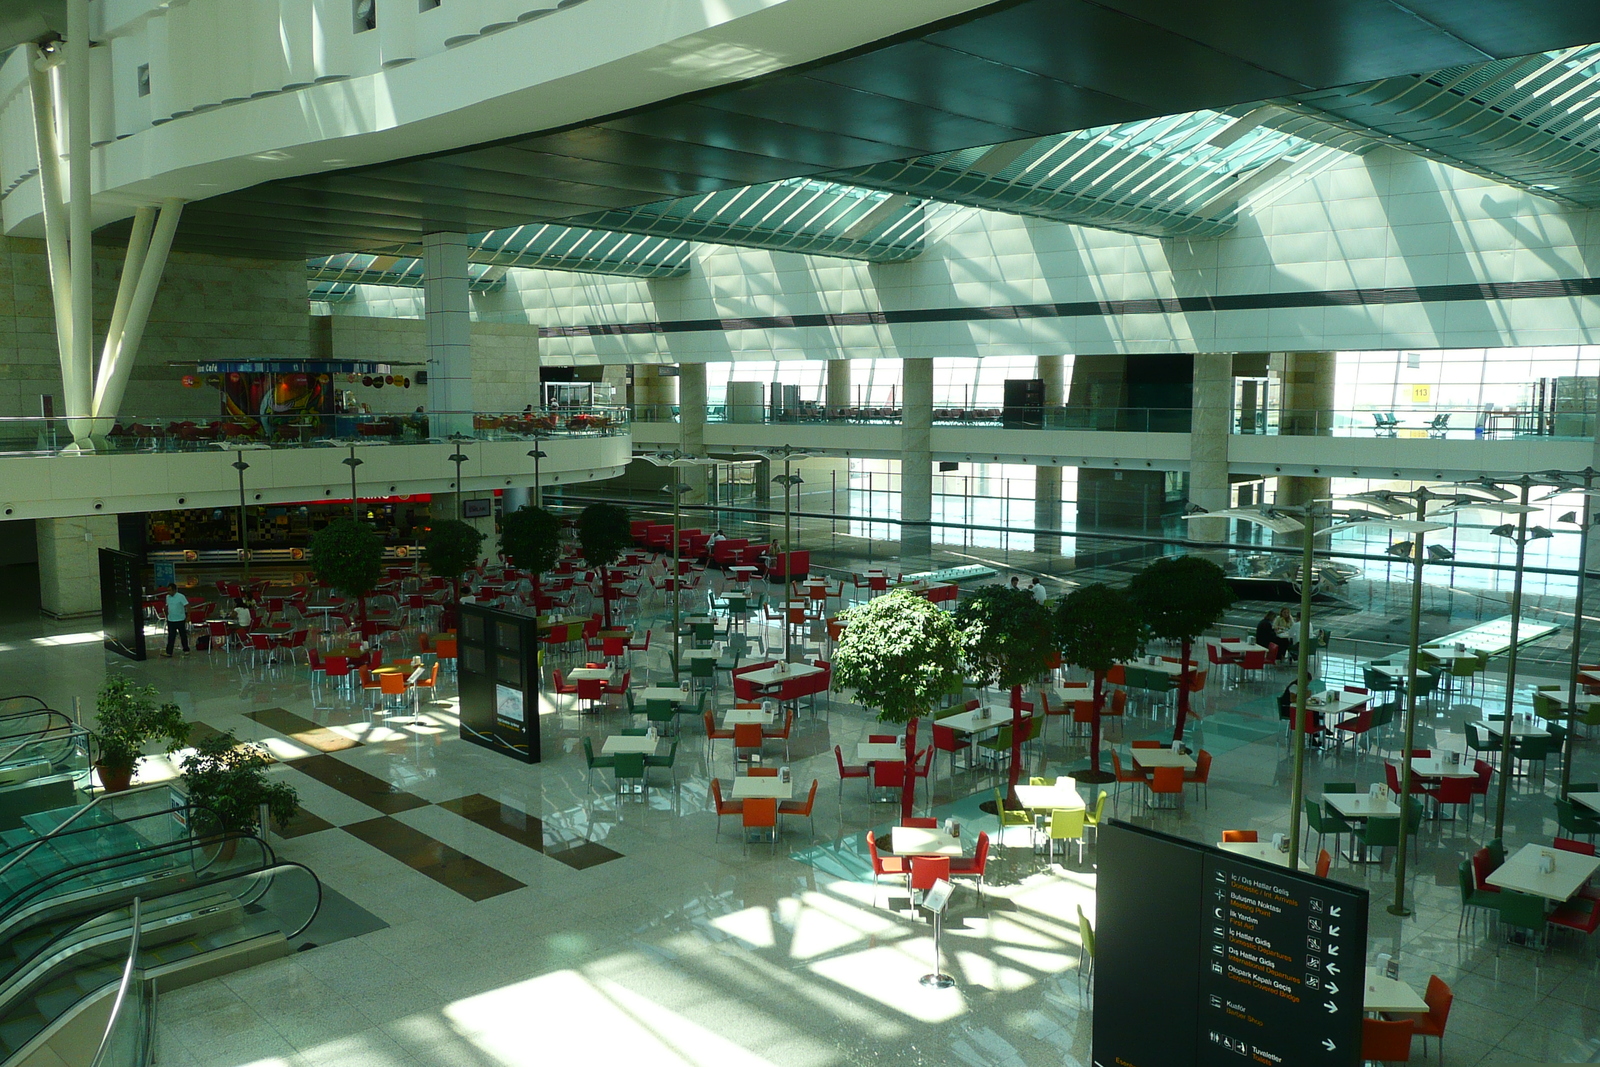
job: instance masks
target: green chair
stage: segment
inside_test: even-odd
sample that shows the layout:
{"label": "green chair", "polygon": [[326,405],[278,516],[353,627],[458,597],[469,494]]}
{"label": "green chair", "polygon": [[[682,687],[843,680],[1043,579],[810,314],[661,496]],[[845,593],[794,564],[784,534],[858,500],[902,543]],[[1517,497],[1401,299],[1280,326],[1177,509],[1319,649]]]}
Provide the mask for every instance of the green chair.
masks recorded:
{"label": "green chair", "polygon": [[669,729],[675,726],[679,708],[678,701],[651,698],[646,700],[646,709],[645,713],[647,723],[657,724],[664,729]]}
{"label": "green chair", "polygon": [[641,753],[620,753],[614,756],[613,772],[619,801],[626,784],[638,782],[642,794],[647,785],[645,777],[645,756]]}
{"label": "green chair", "polygon": [[1354,826],[1352,835],[1363,844],[1364,849],[1395,847],[1401,847],[1402,837],[1402,818],[1406,823],[1405,836],[1414,843],[1420,820],[1420,807],[1408,799],[1405,816],[1370,818],[1362,825]]}
{"label": "green chair", "polygon": [[[1339,837],[1354,832],[1354,827],[1340,816],[1327,810],[1319,800],[1306,798],[1304,804],[1309,830],[1318,834],[1318,848],[1322,849],[1325,835],[1334,835],[1336,851]],[[1302,852],[1309,843],[1309,833],[1302,843]]]}
{"label": "green chair", "polygon": [[1481,670],[1479,661],[1475,658],[1458,658],[1452,660],[1449,672],[1452,680],[1460,679],[1460,684],[1463,690],[1472,690],[1475,686],[1475,675]]}
{"label": "green chair", "polygon": [[689,661],[691,683],[696,688],[704,688],[715,685],[715,672],[717,665],[717,661],[709,658],[696,658]]}
{"label": "green chair", "polygon": [[1106,803],[1110,796],[1109,792],[1105,790],[1100,790],[1098,797],[1093,807],[1086,812],[1085,819],[1086,828],[1095,830],[1096,844],[1098,844],[1098,829],[1104,819]]}
{"label": "green chair", "polygon": [[1080,988],[1087,982],[1092,988],[1094,963],[1096,955],[1096,944],[1093,926],[1084,914],[1082,907],[1078,905],[1077,910],[1080,951],[1077,971]]}
{"label": "green chair", "polygon": [[1541,785],[1545,781],[1547,761],[1552,752],[1559,752],[1553,737],[1528,737],[1515,738],[1512,755],[1515,759],[1527,763],[1537,762],[1540,767]]}
{"label": "green chair", "polygon": [[1558,798],[1554,800],[1558,825],[1561,830],[1574,837],[1583,836],[1593,839],[1600,831],[1600,819],[1582,811],[1568,799]]}
{"label": "green chair", "polygon": [[1396,692],[1396,682],[1391,676],[1374,668],[1392,666],[1386,662],[1379,661],[1362,668],[1363,684],[1375,698],[1379,694],[1387,694]]}
{"label": "green chair", "polygon": [[1472,720],[1464,720],[1463,725],[1466,742],[1469,749],[1476,753],[1482,754],[1499,752],[1500,746],[1492,739],[1483,735]]}
{"label": "green chair", "polygon": [[716,626],[714,621],[691,623],[690,628],[692,639],[695,646],[709,645],[714,639]]}
{"label": "green chair", "polygon": [[1527,934],[1529,948],[1541,948],[1547,924],[1546,903],[1543,897],[1511,890],[1503,890],[1496,894],[1501,926],[1513,930],[1522,930]]}
{"label": "green chair", "polygon": [[1547,721],[1552,720],[1559,722],[1565,719],[1565,712],[1557,706],[1550,692],[1556,687],[1538,687],[1531,695],[1532,710],[1536,716]]}
{"label": "green chair", "polygon": [[1416,696],[1419,701],[1430,699],[1437,690],[1440,683],[1441,673],[1434,671],[1429,671],[1416,678]]}
{"label": "green chair", "polygon": [[976,747],[982,751],[986,759],[997,762],[1004,755],[1009,755],[1012,745],[1012,726],[1008,724],[1001,727],[996,733],[994,737],[978,743]]}
{"label": "green chair", "polygon": [[647,754],[644,757],[644,765],[646,769],[654,767],[667,768],[674,782],[676,781],[675,761],[679,743],[676,738],[670,742],[669,752],[663,756]]}
{"label": "green chair", "polygon": [[642,737],[648,735],[648,728],[634,727],[620,729],[620,736],[627,736]]}
{"label": "green chair", "polygon": [[1463,860],[1458,866],[1458,882],[1461,898],[1461,916],[1458,925],[1458,939],[1461,934],[1470,909],[1479,909],[1498,914],[1500,893],[1481,892],[1477,890],[1471,860]]}
{"label": "green chair", "polygon": [[1080,866],[1083,860],[1084,829],[1086,813],[1084,809],[1054,809],[1051,814],[1048,831],[1048,858],[1052,863],[1054,859],[1054,845],[1056,841],[1077,841]]}
{"label": "green chair", "polygon": [[1005,828],[1009,826],[1031,826],[1031,820],[1026,810],[1019,809],[1013,810],[1006,808],[1004,792],[997,787],[994,791],[996,810],[999,821],[999,834],[1003,837]]}
{"label": "green chair", "polygon": [[615,756],[596,757],[594,753],[591,739],[583,736],[582,741],[589,780],[592,788],[592,773],[597,768],[615,768]]}

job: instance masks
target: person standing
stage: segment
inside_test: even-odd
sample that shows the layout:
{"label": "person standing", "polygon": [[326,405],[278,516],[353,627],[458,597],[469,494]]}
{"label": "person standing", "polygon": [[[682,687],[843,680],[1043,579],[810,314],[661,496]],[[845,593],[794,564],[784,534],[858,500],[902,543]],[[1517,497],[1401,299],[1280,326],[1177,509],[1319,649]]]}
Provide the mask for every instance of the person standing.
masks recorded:
{"label": "person standing", "polygon": [[1038,577],[1033,577],[1028,588],[1035,602],[1042,605],[1047,602],[1047,591],[1043,583]]}
{"label": "person standing", "polygon": [[168,585],[166,600],[167,640],[166,649],[161,655],[165,658],[172,658],[175,641],[181,641],[182,651],[187,656],[190,652],[187,630],[187,622],[188,598],[178,591],[177,585]]}

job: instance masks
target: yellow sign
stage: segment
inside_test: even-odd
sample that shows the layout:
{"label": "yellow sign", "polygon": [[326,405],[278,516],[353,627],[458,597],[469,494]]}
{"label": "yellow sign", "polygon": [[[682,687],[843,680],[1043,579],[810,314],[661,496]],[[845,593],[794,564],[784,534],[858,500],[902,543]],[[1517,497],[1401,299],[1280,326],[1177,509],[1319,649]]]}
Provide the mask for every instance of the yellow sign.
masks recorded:
{"label": "yellow sign", "polygon": [[1413,384],[1411,387],[1411,399],[1413,403],[1424,404],[1431,403],[1431,385],[1427,384]]}

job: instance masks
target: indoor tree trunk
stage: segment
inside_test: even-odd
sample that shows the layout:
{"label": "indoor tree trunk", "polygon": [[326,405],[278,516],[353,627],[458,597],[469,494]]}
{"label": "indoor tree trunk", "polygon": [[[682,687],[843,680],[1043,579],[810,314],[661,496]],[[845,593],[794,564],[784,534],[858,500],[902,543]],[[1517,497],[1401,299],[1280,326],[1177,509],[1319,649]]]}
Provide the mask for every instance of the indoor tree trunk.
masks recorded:
{"label": "indoor tree trunk", "polygon": [[1177,701],[1176,723],[1173,737],[1173,741],[1182,741],[1187,719],[1189,715],[1190,663],[1191,639],[1186,637],[1181,643],[1180,652],[1181,657]]}
{"label": "indoor tree trunk", "polygon": [[902,824],[914,816],[916,780],[915,742],[917,730],[918,718],[914,716],[908,721],[905,735],[906,755],[905,772],[903,776],[901,807]]}
{"label": "indoor tree trunk", "polygon": [[1012,712],[1010,768],[1008,779],[1007,805],[1014,809],[1020,807],[1016,792],[1022,766],[1022,744],[1023,738],[1022,685],[1011,686],[1010,701]]}
{"label": "indoor tree trunk", "polygon": [[600,567],[601,575],[603,610],[603,622],[606,629],[611,629],[611,607],[609,567],[604,566]]}
{"label": "indoor tree trunk", "polygon": [[1091,719],[1090,761],[1088,770],[1077,776],[1080,780],[1092,783],[1101,783],[1111,780],[1114,776],[1110,773],[1102,770],[1099,763],[1099,758],[1104,700],[1104,671],[1098,670],[1092,673],[1094,678]]}

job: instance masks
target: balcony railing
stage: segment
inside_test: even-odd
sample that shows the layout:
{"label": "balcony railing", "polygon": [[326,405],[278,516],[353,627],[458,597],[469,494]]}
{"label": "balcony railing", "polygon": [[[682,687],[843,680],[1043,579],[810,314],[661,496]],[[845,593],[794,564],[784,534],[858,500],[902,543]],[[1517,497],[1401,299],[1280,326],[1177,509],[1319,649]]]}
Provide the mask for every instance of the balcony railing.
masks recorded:
{"label": "balcony railing", "polygon": [[1593,439],[1597,413],[1586,410],[1552,410],[1537,408],[1454,408],[1442,406],[1409,410],[1361,408],[1323,410],[1259,409],[1252,414],[1236,412],[1232,432],[1239,434],[1313,435],[1347,437],[1422,438],[1458,440],[1499,440],[1528,438]]}
{"label": "balcony railing", "polygon": [[[933,426],[1005,429],[1096,430],[1130,432],[1189,433],[1192,415],[1189,408],[1093,408],[1081,405],[1020,409],[935,407],[932,413]],[[854,426],[901,425],[904,409],[894,406],[829,408],[816,404],[776,412],[766,407],[728,405],[708,405],[707,423],[849,425]],[[678,422],[680,415],[678,404],[647,404],[633,406],[633,419],[639,422]]]}

